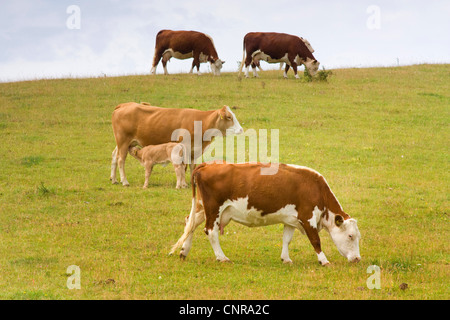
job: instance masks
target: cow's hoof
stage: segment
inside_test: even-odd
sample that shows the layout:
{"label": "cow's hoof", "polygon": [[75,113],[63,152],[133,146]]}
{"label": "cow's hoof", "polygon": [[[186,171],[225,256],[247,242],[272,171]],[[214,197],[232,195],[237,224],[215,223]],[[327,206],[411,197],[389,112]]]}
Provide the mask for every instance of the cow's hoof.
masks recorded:
{"label": "cow's hoof", "polygon": [[120,184],[116,181],[112,181],[112,184],[115,185]]}
{"label": "cow's hoof", "polygon": [[328,261],[324,262],[319,262],[321,265],[325,267],[325,266],[329,266],[330,264],[330,262]]}
{"label": "cow's hoof", "polygon": [[218,259],[217,259],[219,262],[224,263],[231,263],[231,260],[225,257],[226,258]]}
{"label": "cow's hoof", "polygon": [[125,187],[129,187],[131,185],[128,183],[123,183],[124,188]]}
{"label": "cow's hoof", "polygon": [[180,253],[180,259],[184,261],[186,258],[186,256],[184,254]]}
{"label": "cow's hoof", "polygon": [[293,263],[294,262],[290,259],[281,259],[283,263],[283,264],[287,264],[292,265]]}

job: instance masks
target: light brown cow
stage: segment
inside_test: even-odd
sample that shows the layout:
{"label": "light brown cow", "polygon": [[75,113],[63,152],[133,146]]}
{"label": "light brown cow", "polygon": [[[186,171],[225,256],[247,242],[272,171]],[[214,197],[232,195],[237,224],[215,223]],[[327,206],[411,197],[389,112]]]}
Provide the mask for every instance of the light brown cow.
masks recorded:
{"label": "light brown cow", "polygon": [[180,257],[185,258],[191,249],[193,233],[198,226],[205,220],[205,231],[208,236],[217,260],[224,262],[229,261],[221,249],[219,242],[219,230],[223,235],[223,229],[232,220],[250,227],[263,226],[274,224],[284,224],[283,244],[281,258],[286,263],[291,263],[288,250],[288,246],[296,229],[307,235],[317,255],[319,262],[323,265],[330,264],[321,248],[319,232],[322,228],[329,232],[340,253],[350,261],[355,262],[360,261],[359,245],[360,233],[355,220],[345,213],[322,175],[312,169],[300,166],[279,164],[278,172],[273,175],[260,175],[261,168],[267,166],[262,164],[213,164],[200,164],[193,172],[193,195],[191,212],[185,226],[184,234],[172,248],[171,254],[182,244]]}
{"label": "light brown cow", "polygon": [[170,142],[170,143],[155,145],[150,145],[141,149],[137,147],[129,147],[129,153],[139,161],[145,168],[145,180],[143,188],[147,188],[148,186],[150,176],[154,165],[159,164],[165,165],[170,162],[174,167],[177,179],[176,189],[188,187],[187,186],[185,179],[186,162],[185,158],[186,154],[185,146],[181,143]]}
{"label": "light brown cow", "polygon": [[159,108],[145,103],[128,102],[117,106],[112,115],[112,125],[115,138],[116,146],[112,154],[111,174],[110,178],[113,184],[117,183],[116,176],[116,170],[118,164],[121,182],[125,186],[129,185],[125,175],[124,166],[129,147],[137,145],[142,147],[176,141],[182,141],[190,155],[190,165],[191,173],[195,159],[199,158],[207,146],[212,142],[213,138],[205,139],[205,133],[218,129],[224,137],[227,133],[240,134],[243,130],[234,114],[228,106],[224,106],[218,110],[204,111],[193,109]]}
{"label": "light brown cow", "polygon": [[220,75],[220,71],[225,61],[220,60],[219,58],[212,39],[210,36],[200,32],[194,31],[182,31],[162,30],[157,34],[156,41],[155,50],[151,72],[151,74],[155,74],[157,65],[161,58],[164,70],[164,74],[168,74],[166,66],[171,57],[184,60],[190,58],[194,58],[190,72],[191,74],[195,66],[197,69],[197,74],[200,75],[200,63],[205,63],[209,61],[213,75]]}
{"label": "light brown cow", "polygon": [[261,60],[271,63],[277,63],[282,62],[286,63],[284,77],[287,77],[287,72],[291,66],[297,79],[299,77],[297,71],[298,65],[303,64],[310,74],[313,76],[317,73],[320,63],[316,60],[312,53],[314,51],[308,41],[300,37],[283,33],[274,33],[252,32],[245,35],[243,43],[244,48],[243,57],[240,67],[239,76],[245,64],[245,77],[249,76],[248,71],[251,64],[254,76],[258,77],[256,68]]}

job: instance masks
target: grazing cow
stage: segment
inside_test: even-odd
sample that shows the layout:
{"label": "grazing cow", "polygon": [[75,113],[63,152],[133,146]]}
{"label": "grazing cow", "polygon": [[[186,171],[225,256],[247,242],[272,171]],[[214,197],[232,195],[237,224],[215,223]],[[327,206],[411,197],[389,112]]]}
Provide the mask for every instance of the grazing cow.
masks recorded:
{"label": "grazing cow", "polygon": [[143,188],[147,188],[150,176],[154,165],[159,164],[165,165],[170,162],[174,167],[177,179],[176,189],[188,187],[185,180],[186,159],[185,161],[186,151],[185,146],[181,143],[170,142],[170,143],[155,145],[150,145],[141,149],[135,146],[129,148],[129,153],[138,160],[140,161],[145,168],[145,180]]}
{"label": "grazing cow", "polygon": [[361,259],[359,251],[360,234],[355,220],[345,213],[322,175],[311,169],[302,166],[280,164],[278,172],[273,175],[260,175],[260,169],[267,165],[259,164],[200,164],[194,171],[192,178],[193,197],[191,211],[182,236],[172,248],[171,253],[175,251],[177,247],[182,246],[180,257],[184,259],[191,249],[193,233],[198,226],[205,220],[205,230],[218,261],[226,262],[230,260],[224,255],[219,243],[219,230],[223,235],[223,229],[232,220],[250,227],[263,226],[274,224],[284,224],[283,242],[281,258],[284,263],[291,263],[288,250],[288,246],[296,229],[307,235],[317,255],[320,265],[330,264],[322,250],[318,232],[323,228],[329,232],[339,252],[351,262],[357,262]]}
{"label": "grazing cow", "polygon": [[[152,106],[147,103],[138,104],[140,103],[129,102],[117,106],[112,115],[112,125],[116,143],[116,147],[112,153],[111,176],[110,178],[113,184],[117,183],[116,178],[116,169],[118,164],[121,182],[125,186],[129,185],[125,175],[124,164],[130,146],[138,145],[142,147],[149,145],[154,145],[161,144],[173,141],[174,132],[184,131],[190,134],[189,141],[185,141],[183,136],[182,142],[187,146],[190,151],[190,161],[189,165],[192,173],[194,160],[200,156],[208,145],[212,142],[212,138],[203,140],[205,132],[210,129],[218,129],[224,137],[229,132],[236,134],[241,134],[243,130],[236,117],[228,106],[224,106],[217,110],[205,111],[190,109],[163,108]],[[197,133],[200,137],[201,144],[197,146],[194,140],[194,129],[198,128],[200,123],[202,131]],[[177,141],[182,141],[176,137]]]}
{"label": "grazing cow", "polygon": [[254,77],[258,77],[256,67],[260,67],[259,61],[263,60],[269,63],[277,63],[282,62],[286,63],[284,77],[287,78],[287,72],[291,66],[294,71],[295,77],[299,78],[297,71],[297,66],[303,64],[310,74],[314,76],[317,72],[320,64],[312,54],[314,51],[308,41],[302,38],[292,35],[281,33],[271,33],[253,32],[245,35],[243,43],[244,48],[243,57],[240,67],[239,76],[245,64],[245,76],[248,77],[248,70],[251,63]]}
{"label": "grazing cow", "polygon": [[193,31],[183,31],[161,30],[157,35],[153,62],[151,72],[151,74],[155,74],[157,65],[161,58],[164,70],[164,74],[168,74],[166,66],[171,57],[184,60],[190,58],[194,58],[190,72],[191,74],[195,66],[197,69],[197,74],[200,75],[200,63],[205,63],[209,61],[213,75],[220,75],[220,71],[225,61],[222,61],[218,56],[212,38],[204,33]]}

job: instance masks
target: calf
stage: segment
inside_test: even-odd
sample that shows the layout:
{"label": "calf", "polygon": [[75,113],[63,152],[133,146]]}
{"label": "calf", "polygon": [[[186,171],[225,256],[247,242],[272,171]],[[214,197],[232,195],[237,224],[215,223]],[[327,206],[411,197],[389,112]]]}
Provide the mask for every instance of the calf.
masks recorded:
{"label": "calf", "polygon": [[168,74],[166,66],[171,57],[178,59],[183,59],[194,58],[190,72],[191,74],[193,70],[196,66],[198,75],[200,75],[200,63],[205,63],[209,61],[213,75],[220,75],[220,71],[225,61],[220,60],[211,37],[203,33],[195,31],[182,31],[162,30],[157,34],[156,41],[155,50],[151,72],[151,74],[155,74],[157,65],[162,58],[164,74]]}
{"label": "calf", "polygon": [[299,77],[297,71],[298,65],[303,64],[310,74],[313,76],[317,73],[320,63],[316,60],[312,53],[314,51],[308,41],[300,37],[283,33],[274,33],[252,32],[245,35],[243,43],[244,48],[243,57],[240,67],[239,76],[245,64],[245,76],[248,77],[248,70],[251,63],[255,78],[257,76],[256,67],[260,67],[259,61],[263,60],[269,63],[286,63],[284,77],[287,77],[287,72],[291,66],[297,79]]}
{"label": "calf", "polygon": [[186,150],[183,144],[172,142],[168,143],[157,145],[150,145],[141,149],[135,146],[129,148],[129,153],[134,157],[140,161],[145,168],[145,180],[143,188],[147,188],[150,176],[154,165],[157,164],[161,164],[165,165],[170,162],[173,164],[177,179],[176,189],[188,187],[185,180],[186,158]]}
{"label": "calf", "polygon": [[205,232],[208,236],[217,260],[224,262],[229,261],[221,249],[219,242],[219,230],[223,235],[223,229],[232,220],[250,227],[263,226],[274,224],[284,224],[283,244],[281,258],[284,263],[292,263],[287,249],[296,228],[308,237],[317,255],[320,264],[325,265],[330,264],[321,248],[319,232],[322,228],[329,232],[339,252],[351,262],[357,262],[361,259],[359,249],[360,233],[355,220],[345,213],[322,175],[311,169],[302,166],[280,164],[277,173],[273,175],[260,175],[261,168],[267,165],[259,164],[200,164],[194,171],[192,187],[193,191],[192,208],[182,236],[172,248],[171,253],[182,245],[180,257],[185,258],[191,249],[193,233],[198,226],[205,220]]}

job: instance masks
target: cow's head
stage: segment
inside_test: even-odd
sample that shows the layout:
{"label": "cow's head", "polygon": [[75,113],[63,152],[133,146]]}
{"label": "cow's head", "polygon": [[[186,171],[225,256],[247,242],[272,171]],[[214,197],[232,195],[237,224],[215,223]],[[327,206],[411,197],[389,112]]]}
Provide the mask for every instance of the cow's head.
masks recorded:
{"label": "cow's head", "polygon": [[308,57],[304,63],[305,67],[308,71],[311,76],[315,76],[317,74],[319,67],[320,63],[315,59],[312,59]]}
{"label": "cow's head", "polygon": [[344,220],[343,216],[336,214],[333,219],[332,214],[331,217],[333,220],[328,228],[332,239],[336,246],[340,254],[345,257],[351,262],[359,262],[361,258],[359,250],[359,242],[361,235],[357,226],[356,220],[351,218]]}
{"label": "cow's head", "polygon": [[226,62],[218,58],[214,61],[210,61],[211,69],[213,73],[213,74],[219,76],[220,74],[220,70],[222,69],[222,65]]}
{"label": "cow's head", "polygon": [[236,134],[240,134],[243,133],[243,129],[240,124],[235,115],[228,106],[223,106],[219,111],[218,109],[219,116],[217,122],[217,128],[226,135],[228,133]]}

